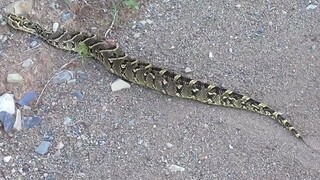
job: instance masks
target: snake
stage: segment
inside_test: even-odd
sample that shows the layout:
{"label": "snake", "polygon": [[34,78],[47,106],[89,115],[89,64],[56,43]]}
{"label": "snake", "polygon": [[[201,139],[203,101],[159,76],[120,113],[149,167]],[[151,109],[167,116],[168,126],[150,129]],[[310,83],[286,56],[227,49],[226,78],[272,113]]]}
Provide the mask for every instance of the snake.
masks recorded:
{"label": "snake", "polygon": [[124,80],[155,90],[167,95],[198,101],[207,104],[228,107],[250,111],[261,114],[273,119],[289,131],[298,139],[303,141],[301,134],[293,126],[281,113],[271,108],[264,103],[256,100],[248,96],[230,90],[223,87],[193,79],[168,69],[159,67],[155,65],[137,59],[129,56],[121,49],[117,43],[111,43],[96,35],[78,31],[69,31],[64,29],[60,29],[54,32],[45,28],[38,23],[30,20],[23,15],[7,14],[5,19],[8,25],[14,29],[23,31],[34,35],[56,48],[79,53],[79,47],[84,47],[89,51],[85,52],[102,63],[109,72],[118,76]]}

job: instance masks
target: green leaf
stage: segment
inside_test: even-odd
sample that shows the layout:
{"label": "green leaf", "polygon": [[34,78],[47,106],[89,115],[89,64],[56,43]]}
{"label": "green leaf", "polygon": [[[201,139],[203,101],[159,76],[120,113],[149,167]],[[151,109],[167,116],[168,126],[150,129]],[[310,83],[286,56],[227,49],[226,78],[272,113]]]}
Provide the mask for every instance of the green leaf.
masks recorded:
{"label": "green leaf", "polygon": [[126,6],[129,8],[139,10],[139,3],[135,0],[124,0],[123,2],[125,5]]}
{"label": "green leaf", "polygon": [[83,58],[91,57],[92,56],[90,50],[86,44],[82,42],[81,42],[77,44],[76,43],[75,51]]}

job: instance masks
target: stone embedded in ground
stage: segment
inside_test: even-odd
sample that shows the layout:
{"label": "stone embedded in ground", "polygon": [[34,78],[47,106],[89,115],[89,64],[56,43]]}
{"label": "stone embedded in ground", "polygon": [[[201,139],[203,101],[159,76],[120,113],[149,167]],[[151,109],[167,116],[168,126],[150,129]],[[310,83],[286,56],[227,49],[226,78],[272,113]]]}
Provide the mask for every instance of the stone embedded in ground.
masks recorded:
{"label": "stone embedded in ground", "polygon": [[32,66],[34,63],[31,58],[27,58],[29,59],[24,60],[21,65],[23,68],[27,68]]}
{"label": "stone embedded in ground", "polygon": [[10,83],[14,84],[23,82],[23,78],[20,74],[16,73],[12,73],[14,74],[8,74],[7,77],[7,82]]}
{"label": "stone embedded in ground", "polygon": [[55,75],[53,79],[53,82],[56,84],[60,84],[65,83],[71,79],[72,77],[73,79],[73,72],[67,70],[62,72],[61,72]]}
{"label": "stone embedded in ground", "polygon": [[185,73],[190,73],[194,71],[190,68],[190,67],[186,67],[184,70]]}
{"label": "stone embedded in ground", "polygon": [[63,12],[61,15],[61,19],[64,21],[66,21],[70,18],[72,14],[69,12]]}
{"label": "stone embedded in ground", "polygon": [[7,132],[11,131],[15,121],[15,119],[13,115],[7,112],[3,111],[1,111],[0,114],[0,121],[3,126],[4,131]]}
{"label": "stone embedded in ground", "polygon": [[84,81],[87,77],[87,74],[84,72],[80,70],[76,71],[76,78],[78,83],[80,83]]}
{"label": "stone embedded in ground", "polygon": [[32,128],[40,124],[41,124],[42,120],[40,117],[26,117],[22,118],[23,120],[23,128],[26,129]]}
{"label": "stone embedded in ground", "polygon": [[131,126],[134,126],[136,124],[135,120],[129,120],[128,124]]}
{"label": "stone embedded in ground", "polygon": [[118,79],[112,83],[111,86],[111,90],[114,91],[118,91],[122,89],[130,88],[131,86],[130,84],[125,81],[121,79]]}
{"label": "stone embedded in ground", "polygon": [[12,156],[6,156],[4,157],[3,158],[3,162],[8,163],[9,163],[12,158]]}
{"label": "stone embedded in ground", "polygon": [[21,99],[16,102],[21,106],[23,106],[30,105],[32,101],[33,101],[37,98],[37,94],[35,90],[31,90],[33,91],[30,91],[25,94],[24,95]]}
{"label": "stone embedded in ground", "polygon": [[0,35],[0,39],[1,43],[5,43],[7,41],[8,37],[5,35]]}
{"label": "stone embedded in ground", "polygon": [[4,111],[11,114],[15,114],[15,101],[13,96],[7,93],[6,93],[0,96],[0,112],[3,111]]}
{"label": "stone embedded in ground", "polygon": [[133,37],[135,38],[139,38],[141,34],[142,33],[135,33]]}
{"label": "stone embedded in ground", "polygon": [[55,149],[59,150],[63,148],[64,146],[65,145],[61,142],[59,142],[55,148]]}
{"label": "stone embedded in ground", "polygon": [[174,165],[170,165],[168,169],[172,172],[181,172],[185,171],[185,168],[184,168],[180,166],[176,165],[172,164]]}
{"label": "stone embedded in ground", "polygon": [[35,47],[39,44],[37,40],[32,40],[29,44],[30,49],[31,48],[34,48]]}
{"label": "stone embedded in ground", "polygon": [[65,117],[64,120],[64,124],[63,122],[64,125],[69,126],[73,124],[73,120],[69,117]]}
{"label": "stone embedded in ground", "polygon": [[46,154],[49,150],[50,145],[51,147],[51,142],[47,141],[42,141],[39,146],[35,149],[35,152],[41,155],[42,155]]}
{"label": "stone embedded in ground", "polygon": [[169,148],[173,147],[174,145],[170,143],[166,143],[166,146]]}
{"label": "stone embedded in ground", "polygon": [[209,58],[213,58],[213,53],[211,52],[209,52]]}
{"label": "stone embedded in ground", "polygon": [[55,32],[57,31],[59,27],[59,23],[55,22],[54,24],[53,22],[52,31]]}
{"label": "stone embedded in ground", "polygon": [[315,4],[310,4],[305,8],[308,10],[313,10],[317,8],[317,5]]}
{"label": "stone embedded in ground", "polygon": [[[4,131],[7,132],[11,131],[15,121],[14,115],[15,113],[15,104],[13,96],[7,93],[6,93],[1,96],[0,97],[0,125],[1,123],[2,124]],[[1,128],[1,125],[0,126]]]}
{"label": "stone embedded in ground", "polygon": [[85,97],[84,96],[80,91],[76,91],[71,94],[77,98],[77,99],[81,100]]}
{"label": "stone embedded in ground", "polygon": [[21,110],[19,109],[17,109],[16,113],[16,117],[15,122],[13,126],[13,129],[17,131],[20,131],[22,128],[22,123]]}

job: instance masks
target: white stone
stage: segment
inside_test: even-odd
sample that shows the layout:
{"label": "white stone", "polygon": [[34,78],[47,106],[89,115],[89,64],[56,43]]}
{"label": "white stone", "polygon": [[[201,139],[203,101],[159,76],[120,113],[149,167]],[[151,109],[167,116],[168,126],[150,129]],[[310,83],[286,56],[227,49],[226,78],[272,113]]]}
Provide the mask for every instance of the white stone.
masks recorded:
{"label": "white stone", "polygon": [[16,119],[14,125],[13,124],[13,129],[18,130],[16,131],[20,131],[22,129],[22,125],[21,110],[19,109],[17,109],[16,115]]}
{"label": "white stone", "polygon": [[308,10],[313,10],[317,8],[317,5],[313,4],[309,4],[306,8]]}
{"label": "white stone", "polygon": [[7,78],[7,82],[9,83],[13,83],[13,84],[17,83],[21,83],[23,81],[23,77],[19,74],[18,73],[14,73],[12,74],[8,74]]}
{"label": "white stone", "polygon": [[209,52],[209,58],[213,58],[213,53],[211,52]]}
{"label": "white stone", "polygon": [[24,60],[21,65],[24,69],[25,68],[32,66],[34,63],[31,58],[27,58],[29,59]]}
{"label": "white stone", "polygon": [[190,73],[194,71],[190,68],[190,67],[186,67],[184,70],[185,73]]}
{"label": "white stone", "polygon": [[125,81],[121,79],[118,79],[112,83],[111,86],[111,90],[114,91],[118,91],[122,89],[126,89],[131,87],[131,85]]}
{"label": "white stone", "polygon": [[4,111],[11,114],[15,114],[15,102],[13,96],[7,93],[6,93],[1,96],[0,97],[0,112],[3,111]]}
{"label": "white stone", "polygon": [[135,33],[133,37],[135,38],[139,38],[141,34],[139,33]]}
{"label": "white stone", "polygon": [[7,163],[11,161],[10,160],[12,159],[12,156],[6,156],[3,158],[3,162]]}
{"label": "white stone", "polygon": [[145,25],[147,22],[148,21],[142,20],[140,21],[139,22],[143,25]]}
{"label": "white stone", "polygon": [[235,148],[231,145],[229,145],[230,150],[231,149],[233,149]]}
{"label": "white stone", "polygon": [[155,21],[153,21],[149,19],[148,19],[145,21],[149,24],[151,24]]}
{"label": "white stone", "polygon": [[60,150],[61,149],[65,146],[64,145],[62,142],[59,142],[56,147],[56,149]]}
{"label": "white stone", "polygon": [[54,24],[53,22],[52,31],[55,32],[57,31],[59,27],[59,23],[55,22]]}
{"label": "white stone", "polygon": [[166,143],[167,147],[170,148],[174,146],[174,145],[170,143]]}
{"label": "white stone", "polygon": [[172,164],[174,165],[170,165],[169,168],[169,170],[172,172],[181,172],[185,171],[185,168],[177,165]]}

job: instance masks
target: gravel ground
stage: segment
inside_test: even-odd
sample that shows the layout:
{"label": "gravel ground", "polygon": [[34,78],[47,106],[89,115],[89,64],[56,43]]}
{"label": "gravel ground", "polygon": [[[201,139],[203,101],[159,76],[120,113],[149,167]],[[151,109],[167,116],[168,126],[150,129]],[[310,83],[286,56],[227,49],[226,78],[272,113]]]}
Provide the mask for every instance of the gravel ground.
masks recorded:
{"label": "gravel ground", "polygon": [[[76,67],[68,67],[72,72],[81,71],[84,75],[81,82],[57,85],[51,83],[43,94],[40,105],[21,112],[23,116],[37,115],[43,119],[41,125],[30,129],[12,133],[3,137],[0,143],[0,179],[21,179],[232,179],[318,179],[320,175],[320,153],[314,152],[308,147],[296,139],[276,122],[266,117],[249,112],[214,106],[210,106],[195,102],[171,97],[134,85],[129,89],[113,92],[109,86],[117,77],[106,72],[98,62],[85,60]],[[214,82],[264,101],[284,113],[302,133],[306,141],[311,147],[320,151],[320,90],[319,86],[320,66],[319,42],[320,36],[320,7],[316,4],[311,8],[307,1],[298,3],[287,0],[270,2],[252,1],[219,1],[152,0],[143,2],[139,12],[127,11],[121,14],[120,22],[110,35],[132,56],[181,72],[187,67],[194,71],[186,75],[209,82]],[[47,81],[61,66],[78,56],[54,48],[25,33],[13,31],[6,26],[0,26],[0,34],[9,38],[0,44],[0,91],[12,93],[18,98],[28,90],[36,89],[39,93]],[[67,21],[60,20],[65,12],[69,12],[68,8],[59,1],[55,2],[61,6],[50,9],[50,3],[35,1],[31,18],[51,27],[56,21],[68,28],[92,32],[103,36],[111,21],[110,4],[93,1],[82,7],[77,11],[71,11],[71,18]],[[6,83],[6,74],[16,72],[22,74],[25,79],[23,84],[13,85]],[[43,139],[52,144],[44,155],[34,152]],[[19,64],[27,58],[33,59],[36,68],[25,69]],[[79,91],[84,97],[78,98],[72,94]],[[32,41],[39,42],[37,46],[30,48]],[[1,1],[0,7],[5,7],[7,2]]]}

